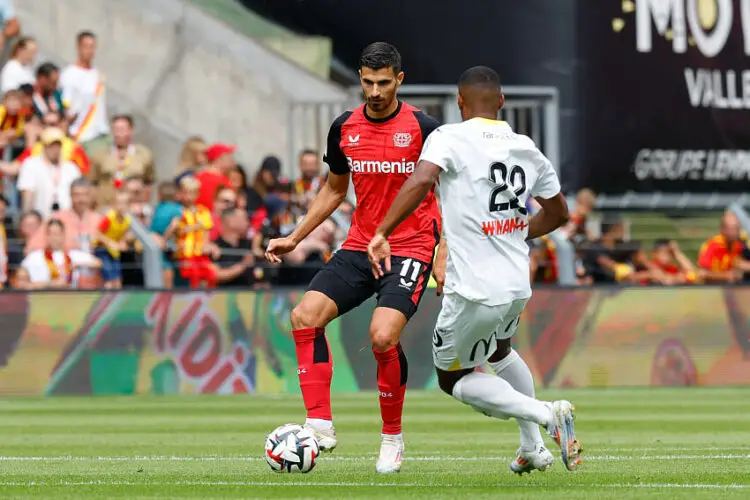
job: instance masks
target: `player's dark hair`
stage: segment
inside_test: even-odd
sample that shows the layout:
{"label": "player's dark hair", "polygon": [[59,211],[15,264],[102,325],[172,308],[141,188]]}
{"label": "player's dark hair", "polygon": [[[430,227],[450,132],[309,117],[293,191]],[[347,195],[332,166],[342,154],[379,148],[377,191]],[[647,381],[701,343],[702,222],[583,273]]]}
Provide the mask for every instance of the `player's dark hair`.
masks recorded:
{"label": "player's dark hair", "polygon": [[654,241],[652,249],[655,250],[660,249],[658,248],[668,247],[670,242],[666,239],[660,239],[655,241]]}
{"label": "player's dark hair", "polygon": [[36,77],[49,77],[53,74],[60,71],[59,70],[58,66],[51,62],[46,62],[39,66],[36,72]]}
{"label": "player's dark hair", "polygon": [[488,67],[484,66],[474,66],[474,67],[467,69],[461,76],[458,83],[459,87],[464,87],[468,86],[477,87],[494,88],[501,89],[501,84],[500,77],[495,71]]}
{"label": "player's dark hair", "polygon": [[18,90],[23,94],[27,96],[33,96],[34,92],[34,88],[32,84],[25,83],[25,84],[20,85],[19,89]]}
{"label": "player's dark hair", "polygon": [[375,70],[379,70],[385,68],[391,68],[396,75],[402,71],[402,60],[399,51],[391,44],[384,42],[374,42],[366,47],[362,52],[359,61],[359,68],[369,68]]}
{"label": "player's dark hair", "polygon": [[80,44],[84,39],[89,38],[96,39],[96,35],[91,31],[86,30],[78,33],[76,37],[77,43]]}

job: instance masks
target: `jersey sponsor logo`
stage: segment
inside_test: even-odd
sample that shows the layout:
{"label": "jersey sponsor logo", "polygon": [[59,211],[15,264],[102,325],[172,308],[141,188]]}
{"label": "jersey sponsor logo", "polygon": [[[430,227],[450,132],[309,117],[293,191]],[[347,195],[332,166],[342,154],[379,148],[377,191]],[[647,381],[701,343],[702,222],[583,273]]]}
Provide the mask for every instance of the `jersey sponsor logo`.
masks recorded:
{"label": "jersey sponsor logo", "polygon": [[409,174],[413,173],[416,165],[416,162],[408,162],[403,158],[399,161],[358,160],[355,160],[350,157],[347,157],[349,167],[351,172],[355,173],[372,174]]}
{"label": "jersey sponsor logo", "polygon": [[528,222],[522,218],[518,217],[512,219],[503,219],[482,222],[482,231],[488,236],[500,236],[514,233],[517,231],[522,231],[529,227]]}
{"label": "jersey sponsor logo", "polygon": [[360,135],[359,134],[355,136],[349,135],[348,137],[349,141],[349,145],[356,145],[358,144],[360,139]]}
{"label": "jersey sponsor logo", "polygon": [[393,142],[395,147],[404,148],[408,147],[411,143],[412,139],[412,135],[408,133],[395,133],[393,136]]}

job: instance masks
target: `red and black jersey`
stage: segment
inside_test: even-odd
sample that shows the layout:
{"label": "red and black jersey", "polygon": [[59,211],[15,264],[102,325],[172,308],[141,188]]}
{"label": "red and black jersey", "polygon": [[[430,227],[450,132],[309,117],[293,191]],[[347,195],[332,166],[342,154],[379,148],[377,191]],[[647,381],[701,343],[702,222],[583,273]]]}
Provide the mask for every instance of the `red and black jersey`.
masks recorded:
{"label": "red and black jersey", "polygon": [[[400,101],[397,110],[388,117],[377,119],[367,116],[364,105],[344,113],[333,122],[328,135],[327,150],[324,160],[333,174],[343,175],[351,171],[357,202],[350,231],[342,249],[358,251],[365,251],[377,228],[384,218],[395,197],[406,180],[415,170],[424,142],[429,134],[440,125],[437,121],[420,110]],[[433,188],[419,207],[389,237],[392,255],[415,258],[423,262],[432,262],[434,251],[440,236],[440,216]]]}

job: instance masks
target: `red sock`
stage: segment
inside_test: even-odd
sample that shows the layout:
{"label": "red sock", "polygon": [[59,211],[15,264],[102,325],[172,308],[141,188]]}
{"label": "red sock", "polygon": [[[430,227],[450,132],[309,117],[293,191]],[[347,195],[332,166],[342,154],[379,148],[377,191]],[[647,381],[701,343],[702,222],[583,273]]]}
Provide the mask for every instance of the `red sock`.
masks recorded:
{"label": "red sock", "polygon": [[408,373],[408,364],[400,344],[385,351],[379,351],[372,349],[378,364],[378,383],[381,414],[383,423],[382,434],[394,435],[402,433],[402,419],[403,405]]}
{"label": "red sock", "polygon": [[300,386],[308,418],[332,420],[330,397],[330,391],[333,364],[324,328],[306,328],[293,331],[296,348]]}

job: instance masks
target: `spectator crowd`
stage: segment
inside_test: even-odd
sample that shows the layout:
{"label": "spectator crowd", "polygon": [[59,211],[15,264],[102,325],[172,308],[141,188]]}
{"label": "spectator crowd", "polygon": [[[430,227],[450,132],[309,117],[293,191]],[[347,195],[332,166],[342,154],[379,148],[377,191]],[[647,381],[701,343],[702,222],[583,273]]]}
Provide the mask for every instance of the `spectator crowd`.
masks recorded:
{"label": "spectator crowd", "polygon": [[[750,251],[747,236],[741,229],[740,222],[734,213],[728,211],[723,214],[717,225],[718,233],[702,244],[696,261],[692,261],[683,251],[677,241],[668,239],[656,239],[649,247],[626,238],[625,223],[617,216],[609,215],[602,218],[598,237],[594,234],[588,221],[596,203],[596,196],[591,190],[582,189],[571,202],[570,221],[559,232],[573,244],[575,252],[574,267],[577,285],[608,284],[677,285],[707,283],[712,284],[724,284],[750,282]],[[545,237],[532,243],[530,252],[532,281],[536,283],[557,284],[560,264],[553,239]]]}
{"label": "spectator crowd", "polygon": [[[235,146],[208,142],[200,137],[189,137],[175,161],[174,178],[157,183],[154,157],[149,148],[134,141],[135,120],[129,114],[107,116],[105,81],[95,66],[97,39],[93,32],[80,32],[76,38],[77,60],[62,70],[52,62],[37,62],[37,45],[33,37],[20,35],[20,27],[11,12],[3,11],[0,3],[0,44],[11,42],[9,58],[0,71],[0,177],[5,195],[0,198],[0,284],[7,289],[115,288],[143,285],[144,244],[133,235],[135,226],[143,227],[147,246],[161,249],[164,287],[267,287],[271,285],[304,285],[344,240],[355,207],[347,201],[276,267],[263,262],[264,250],[270,239],[289,235],[306,213],[324,178],[319,152],[307,149],[299,154],[297,179],[283,178],[281,161],[268,155],[253,173],[235,161]],[[750,276],[750,252],[735,215],[724,214],[717,235],[704,243],[696,263],[687,258],[675,241],[658,240],[648,249],[625,239],[625,227],[619,219],[605,218],[596,238],[587,221],[596,204],[596,194],[585,189],[577,193],[569,224],[560,230],[576,248],[575,271],[578,284],[613,283],[645,284],[736,283]],[[534,283],[557,283],[560,264],[553,239],[545,237],[531,244],[531,272]]]}
{"label": "spectator crowd", "polygon": [[297,248],[281,266],[270,266],[262,258],[269,239],[288,235],[305,214],[313,197],[324,181],[319,152],[305,149],[299,156],[299,177],[293,180],[283,177],[280,160],[268,155],[252,175],[234,160],[235,146],[208,142],[200,137],[189,137],[175,163],[174,178],[157,183],[153,154],[147,146],[134,142],[135,120],[129,115],[107,116],[105,83],[95,64],[97,40],[93,32],[81,32],[76,38],[77,62],[62,69],[51,62],[37,62],[37,45],[33,37],[17,36],[20,28],[12,15],[4,11],[5,37],[14,37],[8,59],[0,71],[0,158],[0,177],[5,195],[0,197],[0,282],[4,288],[32,289],[109,288],[143,285],[143,244],[133,235],[136,222],[147,231],[146,245],[161,248],[164,287],[267,287],[273,284],[305,284],[344,239],[354,208],[347,203]]}

